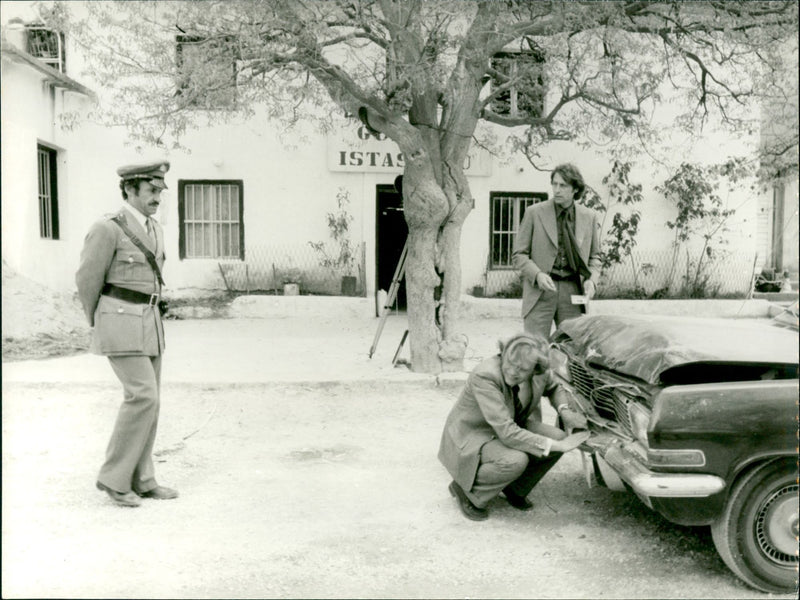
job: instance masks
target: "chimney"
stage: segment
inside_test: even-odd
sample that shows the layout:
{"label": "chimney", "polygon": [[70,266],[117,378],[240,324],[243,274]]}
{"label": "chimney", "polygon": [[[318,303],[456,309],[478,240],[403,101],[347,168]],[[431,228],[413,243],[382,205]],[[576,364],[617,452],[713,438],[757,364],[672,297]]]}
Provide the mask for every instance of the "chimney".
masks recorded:
{"label": "chimney", "polygon": [[25,25],[21,18],[15,17],[8,21],[7,25],[3,29],[3,36],[7,42],[22,52],[27,52],[27,30]]}

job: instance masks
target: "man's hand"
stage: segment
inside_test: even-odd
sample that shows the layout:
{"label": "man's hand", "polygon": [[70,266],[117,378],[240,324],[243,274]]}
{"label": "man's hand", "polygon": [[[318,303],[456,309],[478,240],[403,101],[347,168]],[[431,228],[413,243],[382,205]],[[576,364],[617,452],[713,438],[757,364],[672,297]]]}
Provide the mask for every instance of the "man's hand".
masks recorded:
{"label": "man's hand", "polygon": [[553,281],[549,275],[543,271],[540,271],[536,276],[536,283],[542,290],[556,293],[557,289]]}
{"label": "man's hand", "polygon": [[585,416],[578,411],[568,408],[562,408],[559,412],[561,419],[566,430],[570,431],[576,429],[588,429],[588,422]]}
{"label": "man's hand", "polygon": [[583,283],[584,293],[587,299],[587,301],[591,300],[594,296],[596,292],[596,286],[593,280],[589,279]]}
{"label": "man's hand", "polygon": [[553,441],[551,448],[551,452],[556,452],[565,453],[577,448],[591,436],[590,431],[583,431],[569,435],[563,439]]}

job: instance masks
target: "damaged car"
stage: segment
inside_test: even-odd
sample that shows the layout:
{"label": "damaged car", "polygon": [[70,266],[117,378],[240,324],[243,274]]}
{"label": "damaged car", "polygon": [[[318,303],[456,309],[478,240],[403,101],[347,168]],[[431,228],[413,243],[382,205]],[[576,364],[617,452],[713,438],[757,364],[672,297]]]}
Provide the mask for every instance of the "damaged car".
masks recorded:
{"label": "damaged car", "polygon": [[552,339],[551,366],[587,418],[592,435],[583,447],[587,478],[609,488],[634,492],[644,504],[677,525],[710,526],[714,543],[725,564],[748,585],[765,592],[782,593],[797,590],[798,577],[798,331],[776,326],[767,320],[748,320],[588,315],[562,322]]}

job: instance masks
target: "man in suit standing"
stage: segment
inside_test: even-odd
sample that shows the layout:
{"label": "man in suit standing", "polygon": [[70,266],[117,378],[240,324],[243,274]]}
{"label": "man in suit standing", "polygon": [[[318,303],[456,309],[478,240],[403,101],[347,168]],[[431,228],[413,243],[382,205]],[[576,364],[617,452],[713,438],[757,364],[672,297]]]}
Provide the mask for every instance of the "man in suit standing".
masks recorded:
{"label": "man in suit standing", "polygon": [[164,335],[159,306],[163,283],[161,272],[164,261],[164,241],[161,226],[152,217],[159,207],[161,191],[167,187],[164,178],[170,166],[165,160],[121,167],[117,171],[124,203],[121,209],[94,223],[86,236],[76,277],[79,297],[92,330],[91,352],[107,356],[124,389],[124,397],[96,484],[97,488],[106,492],[116,505],[130,507],[140,506],[141,498],[170,499],[178,497],[178,492],[156,483],[152,454],[159,414],[161,358],[164,348]]}
{"label": "man in suit standing", "polygon": [[526,210],[515,239],[512,260],[514,267],[521,273],[523,281],[522,315],[526,331],[549,337],[553,321],[558,325],[563,320],[579,316],[585,311],[585,304],[573,304],[572,296],[584,296],[586,303],[594,296],[601,266],[600,224],[595,211],[575,203],[584,193],[585,183],[577,167],[571,164],[560,164],[551,173],[552,199],[530,206]]}

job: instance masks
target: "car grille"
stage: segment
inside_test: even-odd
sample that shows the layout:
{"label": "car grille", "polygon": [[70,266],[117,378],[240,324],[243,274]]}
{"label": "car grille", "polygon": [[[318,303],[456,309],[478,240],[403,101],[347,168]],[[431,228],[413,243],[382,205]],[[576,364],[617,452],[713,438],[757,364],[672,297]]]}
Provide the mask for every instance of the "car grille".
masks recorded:
{"label": "car grille", "polygon": [[632,436],[632,428],[627,404],[630,400],[619,391],[619,387],[612,383],[604,382],[589,373],[583,363],[571,356],[569,367],[573,385],[579,393],[591,403],[600,416],[618,423],[628,434]]}

